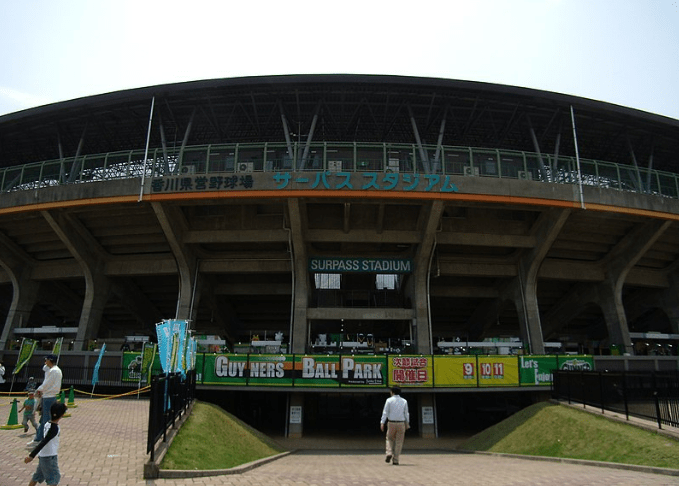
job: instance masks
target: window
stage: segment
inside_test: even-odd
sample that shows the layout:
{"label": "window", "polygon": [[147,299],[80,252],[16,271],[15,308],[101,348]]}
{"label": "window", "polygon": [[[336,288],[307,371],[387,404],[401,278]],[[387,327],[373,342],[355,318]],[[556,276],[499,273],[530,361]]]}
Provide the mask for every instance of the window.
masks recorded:
{"label": "window", "polygon": [[399,275],[395,274],[376,274],[376,288],[379,290],[385,290],[383,289],[394,290],[398,288],[399,282]]}
{"label": "window", "polygon": [[341,289],[341,274],[314,274],[314,278],[316,289]]}

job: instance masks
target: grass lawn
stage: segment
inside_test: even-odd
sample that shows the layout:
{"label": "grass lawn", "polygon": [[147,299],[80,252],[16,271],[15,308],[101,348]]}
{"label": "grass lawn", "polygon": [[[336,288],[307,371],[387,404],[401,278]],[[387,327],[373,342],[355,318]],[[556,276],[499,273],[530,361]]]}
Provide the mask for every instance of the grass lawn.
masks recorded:
{"label": "grass lawn", "polygon": [[253,429],[219,407],[208,403],[196,401],[190,416],[179,431],[160,465],[160,469],[193,470],[226,469],[278,454],[284,450],[264,435]]}
{"label": "grass lawn", "polygon": [[475,435],[462,445],[460,449],[492,452],[581,459],[679,469],[679,441],[626,424],[614,422],[600,416],[593,415],[587,412],[556,404],[542,402],[526,408],[503,421]]}

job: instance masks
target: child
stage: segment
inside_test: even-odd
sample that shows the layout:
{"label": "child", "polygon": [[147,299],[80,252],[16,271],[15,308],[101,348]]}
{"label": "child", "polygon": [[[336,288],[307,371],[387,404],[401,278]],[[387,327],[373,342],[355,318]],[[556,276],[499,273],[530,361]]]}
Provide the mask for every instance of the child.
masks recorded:
{"label": "child", "polygon": [[23,410],[23,419],[22,424],[24,428],[24,433],[28,432],[28,421],[30,421],[36,431],[38,426],[35,417],[35,401],[33,392],[28,392],[28,398],[24,402],[22,407],[19,411],[20,414]]}
{"label": "child", "polygon": [[36,390],[37,386],[36,382],[34,377],[29,377],[25,390],[27,392],[33,392]]}
{"label": "child", "polygon": [[59,420],[63,417],[67,409],[66,404],[55,402],[50,409],[50,422],[45,423],[44,428],[44,438],[24,460],[25,464],[31,462],[37,454],[39,460],[39,464],[28,486],[34,486],[38,483],[46,482],[48,486],[54,486],[58,484],[60,480],[60,474],[57,457],[58,453],[60,434]]}

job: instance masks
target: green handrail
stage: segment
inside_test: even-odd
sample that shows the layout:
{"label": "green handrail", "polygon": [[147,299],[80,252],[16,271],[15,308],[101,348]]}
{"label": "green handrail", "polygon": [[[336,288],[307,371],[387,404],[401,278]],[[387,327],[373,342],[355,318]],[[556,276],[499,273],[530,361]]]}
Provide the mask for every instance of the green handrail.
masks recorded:
{"label": "green handrail", "polygon": [[679,178],[677,174],[603,161],[580,159],[580,175],[574,157],[552,155],[502,149],[452,146],[424,146],[422,151],[414,144],[335,142],[319,142],[310,144],[309,150],[305,151],[306,143],[292,142],[292,155],[286,143],[263,142],[188,146],[183,149],[156,148],[149,151],[148,159],[144,161],[144,149],[84,155],[80,157],[36,162],[0,169],[0,189],[4,192],[43,188],[57,185],[142,177],[157,177],[215,173],[302,171],[384,172],[424,173],[427,166],[440,175],[449,175],[521,179],[551,183],[588,185],[679,199]]}

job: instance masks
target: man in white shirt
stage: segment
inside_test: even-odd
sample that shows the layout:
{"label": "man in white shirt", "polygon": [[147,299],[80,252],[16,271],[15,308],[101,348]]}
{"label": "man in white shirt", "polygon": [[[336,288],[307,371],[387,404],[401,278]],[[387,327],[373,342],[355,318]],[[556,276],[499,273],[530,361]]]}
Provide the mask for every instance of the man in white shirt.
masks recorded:
{"label": "man in white shirt", "polygon": [[409,428],[409,414],[407,401],[400,396],[401,391],[400,388],[395,386],[391,390],[390,396],[385,403],[380,423],[380,429],[384,432],[385,424],[388,420],[386,439],[386,457],[385,461],[388,463],[393,460],[392,465],[399,465],[399,461],[405,435],[405,431]]}
{"label": "man in white shirt", "polygon": [[45,377],[42,383],[35,392],[35,396],[42,398],[42,409],[40,423],[33,441],[30,442],[26,445],[33,447],[43,440],[44,434],[44,424],[50,420],[50,410],[52,405],[57,402],[57,397],[61,391],[62,379],[62,372],[56,364],[58,358],[54,355],[49,355],[45,357],[45,365],[42,370],[45,370]]}

